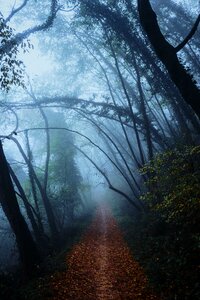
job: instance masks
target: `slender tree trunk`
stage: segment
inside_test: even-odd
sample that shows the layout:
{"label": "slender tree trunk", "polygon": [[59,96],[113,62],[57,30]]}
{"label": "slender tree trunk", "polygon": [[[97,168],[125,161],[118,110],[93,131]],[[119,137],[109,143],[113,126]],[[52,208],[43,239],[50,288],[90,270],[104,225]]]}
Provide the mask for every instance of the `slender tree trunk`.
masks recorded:
{"label": "slender tree trunk", "polygon": [[29,133],[25,132],[26,141],[27,151],[27,159],[30,163],[31,164],[27,164],[28,168],[28,172],[31,186],[33,198],[34,200],[35,206],[37,213],[38,224],[41,232],[44,232],[44,228],[43,226],[41,214],[39,206],[39,200],[37,194],[36,184],[35,184],[33,171],[31,167],[30,167],[32,164],[32,153],[30,147],[28,136],[28,134]]}
{"label": "slender tree trunk", "polygon": [[[44,190],[46,194],[47,192],[48,180],[49,170],[50,152],[50,135],[49,128],[48,130],[49,124],[48,119],[42,107],[39,105],[38,107],[44,121],[45,126],[46,140],[46,159],[45,164],[44,181]],[[34,99],[37,104],[37,100],[35,96],[34,95]]]}
{"label": "slender tree trunk", "polygon": [[166,115],[161,104],[156,95],[155,94],[155,98],[158,105],[160,109],[165,122],[166,122],[167,126],[169,128],[169,132],[173,137],[175,141],[177,137],[177,133],[173,127],[170,123],[169,120],[168,120]]}
{"label": "slender tree trunk", "polygon": [[109,42],[113,57],[114,58],[116,67],[123,90],[128,103],[128,106],[130,110],[131,117],[133,124],[135,134],[139,152],[142,165],[145,163],[145,159],[143,151],[143,149],[140,138],[137,127],[135,117],[133,110],[131,101],[125,85],[122,74],[121,73],[118,62],[116,55],[111,42],[108,36],[107,37],[109,41]]}
{"label": "slender tree trunk", "polygon": [[[141,191],[141,189],[137,182],[129,165],[121,151],[117,145],[111,137],[110,135],[105,132],[106,131],[102,129],[101,126],[90,117],[90,118],[86,116],[86,115],[79,112],[80,114],[95,126],[96,126],[101,133],[105,136],[105,142],[107,137],[108,140],[106,145],[109,145],[111,151],[112,147],[110,146],[113,145],[117,152],[121,158],[125,166],[123,167],[126,169],[127,169],[130,176],[134,182],[138,190]],[[114,155],[114,156],[116,160],[116,155]],[[109,141],[111,144],[111,145],[108,142]],[[126,171],[125,172],[126,174]]]}
{"label": "slender tree trunk", "polygon": [[31,171],[35,182],[41,195],[42,200],[43,202],[47,217],[51,233],[53,243],[56,248],[60,246],[59,244],[60,240],[59,238],[59,234],[56,223],[55,218],[51,204],[49,199],[42,186],[35,172],[31,163],[28,159],[21,146],[19,142],[13,137],[11,139],[15,142],[21,154]]}
{"label": "slender tree trunk", "polygon": [[143,116],[144,123],[146,136],[146,142],[148,151],[148,155],[149,159],[152,159],[153,157],[153,147],[150,128],[150,122],[146,111],[145,100],[145,96],[142,87],[140,74],[135,57],[134,58],[134,65],[136,73],[137,79],[137,84],[140,97],[141,107],[141,109],[140,110]]}
{"label": "slender tree trunk", "polygon": [[34,235],[37,243],[39,247],[44,249],[45,248],[44,232],[41,232],[39,226],[38,226],[36,221],[31,207],[25,193],[23,188],[20,183],[16,175],[10,165],[9,168],[10,174],[18,190],[24,204],[28,218],[29,218],[31,225],[33,229]]}

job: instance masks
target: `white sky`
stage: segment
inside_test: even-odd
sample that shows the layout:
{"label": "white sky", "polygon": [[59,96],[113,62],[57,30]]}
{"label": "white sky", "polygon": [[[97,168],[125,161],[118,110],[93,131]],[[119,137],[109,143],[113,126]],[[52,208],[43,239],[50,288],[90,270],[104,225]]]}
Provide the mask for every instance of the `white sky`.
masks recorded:
{"label": "white sky", "polygon": [[33,34],[30,39],[32,44],[34,45],[34,49],[30,49],[29,52],[23,53],[21,52],[19,56],[20,58],[24,63],[26,67],[26,70],[28,74],[37,75],[45,75],[45,74],[50,72],[53,71],[53,70],[55,66],[51,57],[50,59],[50,55],[45,54],[45,55],[42,54],[38,47],[38,41],[37,39]]}

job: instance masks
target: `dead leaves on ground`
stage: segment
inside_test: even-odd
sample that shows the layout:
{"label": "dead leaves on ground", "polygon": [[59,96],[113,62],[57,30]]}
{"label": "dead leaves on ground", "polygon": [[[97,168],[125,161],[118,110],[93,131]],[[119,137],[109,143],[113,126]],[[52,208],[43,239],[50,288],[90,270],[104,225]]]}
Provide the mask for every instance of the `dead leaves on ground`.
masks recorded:
{"label": "dead leaves on ground", "polygon": [[123,238],[114,218],[107,207],[100,207],[97,211],[96,215],[89,229],[79,244],[75,245],[67,258],[68,272],[53,274],[50,285],[54,296],[50,299],[57,300],[67,299],[80,300],[116,300],[120,299],[129,300],[151,300],[158,299],[148,288],[148,282],[143,270],[137,262],[133,258],[128,247]]}

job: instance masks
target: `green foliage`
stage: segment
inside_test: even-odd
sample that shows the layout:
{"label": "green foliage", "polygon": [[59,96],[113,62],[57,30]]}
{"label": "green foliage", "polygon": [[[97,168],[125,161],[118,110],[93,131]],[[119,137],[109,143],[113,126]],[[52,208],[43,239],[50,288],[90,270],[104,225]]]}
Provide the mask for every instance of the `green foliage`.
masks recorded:
{"label": "green foliage", "polygon": [[199,230],[200,200],[200,146],[182,146],[165,152],[156,156],[152,161],[141,170],[142,173],[148,175],[148,182],[147,180],[148,191],[142,197],[149,208],[148,214],[134,221],[132,232],[127,232],[127,238],[133,242],[133,249],[138,259],[144,266],[148,273],[152,283],[163,293],[162,299],[199,299],[198,270],[198,256],[200,245]]}
{"label": "green foliage", "polygon": [[[0,68],[0,85],[1,89],[7,91],[14,85],[20,86],[24,86],[23,76],[24,68],[22,61],[17,58],[18,52],[18,46],[13,46],[11,51],[7,51],[7,48],[3,52],[2,48],[11,42],[12,42],[13,36],[13,30],[7,25],[6,25],[4,20],[1,16],[0,18],[0,59],[1,63]],[[28,43],[22,43],[21,46],[24,51],[26,51],[27,45],[30,49],[31,45],[29,41],[26,42]]]}
{"label": "green foliage", "polygon": [[149,179],[147,183],[148,191],[142,196],[142,200],[145,201],[149,209],[147,213],[142,215],[137,214],[129,209],[118,210],[116,216],[123,230],[124,235],[135,257],[145,269],[151,284],[161,294],[161,299],[194,300],[200,299],[199,281],[198,277],[199,269],[199,250],[200,246],[199,229],[199,223],[200,175],[199,171],[200,161],[200,146],[181,146],[158,155],[140,171],[148,176]]}
{"label": "green foliage", "polygon": [[150,164],[145,166],[142,170],[142,174],[149,174],[149,178],[147,184],[149,191],[142,197],[149,205],[153,211],[160,213],[166,222],[172,224],[179,225],[182,227],[193,226],[195,227],[198,223],[198,216],[200,212],[200,167],[199,169],[200,161],[200,146],[193,147],[189,146],[181,148],[177,148],[158,155],[156,157]]}

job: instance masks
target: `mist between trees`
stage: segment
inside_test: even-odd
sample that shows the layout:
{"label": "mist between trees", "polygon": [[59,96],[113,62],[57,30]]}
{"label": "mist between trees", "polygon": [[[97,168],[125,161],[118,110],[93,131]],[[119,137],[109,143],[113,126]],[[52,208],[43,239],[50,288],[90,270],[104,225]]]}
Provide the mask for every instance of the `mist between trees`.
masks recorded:
{"label": "mist between trees", "polygon": [[[195,267],[197,252],[197,218],[199,211],[199,175],[200,107],[199,102],[200,42],[198,1],[187,1],[193,9],[189,9],[178,1],[168,0],[123,0],[115,1],[87,0],[67,1],[47,0],[43,1],[25,0],[0,4],[0,57],[1,61],[0,78],[1,141],[0,148],[0,200],[1,206],[0,247],[2,271],[9,271],[21,265],[22,273],[30,277],[37,272],[45,256],[62,248],[78,221],[86,216],[92,207],[103,200],[111,200],[114,206],[121,203],[124,216],[129,215],[126,208],[130,206],[131,218],[139,223],[141,234],[145,228],[150,228],[147,235],[155,237],[159,227],[163,229],[165,247],[177,238],[180,242],[165,254],[168,260],[174,254],[171,264],[177,264],[188,286],[188,291],[180,292],[178,280],[168,294],[178,295],[176,299],[197,299],[197,290],[188,279]],[[173,281],[172,270],[166,270],[166,280],[161,286]],[[177,263],[176,258],[182,255],[184,262]],[[191,246],[191,255],[187,254],[189,242]]]}

